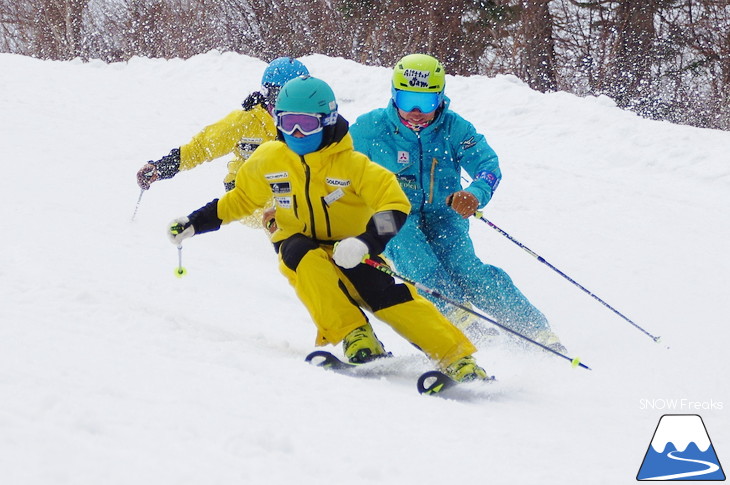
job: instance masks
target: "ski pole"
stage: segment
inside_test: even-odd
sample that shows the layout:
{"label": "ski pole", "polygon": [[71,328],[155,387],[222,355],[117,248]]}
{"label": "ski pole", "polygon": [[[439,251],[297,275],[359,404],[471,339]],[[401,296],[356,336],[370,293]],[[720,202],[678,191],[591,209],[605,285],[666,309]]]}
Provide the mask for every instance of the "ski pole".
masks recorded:
{"label": "ski pole", "polygon": [[182,265],[182,244],[178,244],[177,246],[178,252],[178,266],[175,270],[175,273],[176,277],[181,278],[187,274],[187,270]]}
{"label": "ski pole", "polygon": [[364,263],[404,282],[408,283],[420,290],[472,314],[479,318],[499,327],[506,331],[535,345],[540,347],[545,350],[571,362],[573,367],[581,367],[588,370],[592,370],[588,366],[580,362],[578,357],[573,358],[569,357],[526,336],[488,317],[477,312],[470,308],[452,300],[438,292],[419,283],[406,278],[396,273],[387,265],[368,258],[364,260]]}
{"label": "ski pole", "polygon": [[145,191],[145,189],[141,189],[140,194],[137,201],[131,220],[134,221],[140,205],[141,200]]}
{"label": "ski pole", "polygon": [[524,250],[539,261],[544,264],[574,285],[599,302],[607,308],[639,330],[651,338],[655,342],[660,342],[660,337],[653,335],[617,310],[599,297],[577,282],[551,264],[542,257],[520,242],[503,230],[484,217],[480,211],[476,211],[475,217],[484,222],[508,239]]}

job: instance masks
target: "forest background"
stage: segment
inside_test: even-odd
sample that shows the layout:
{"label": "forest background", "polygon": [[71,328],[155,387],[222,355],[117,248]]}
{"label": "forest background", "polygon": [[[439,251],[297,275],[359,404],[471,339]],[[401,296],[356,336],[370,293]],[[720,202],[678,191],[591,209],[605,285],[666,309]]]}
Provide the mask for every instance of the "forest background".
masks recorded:
{"label": "forest background", "polygon": [[564,91],[581,96],[607,95],[620,106],[644,117],[707,128],[730,130],[730,0],[433,0],[429,2],[410,0],[0,0],[0,51],[51,60],[100,59],[106,62],[123,62],[135,56],[155,58],[188,58],[214,49],[241,53],[268,61],[282,55],[297,57],[316,53],[350,59],[366,65],[391,66],[403,55],[418,52],[431,54],[443,62],[449,75],[482,75],[513,74],[539,92]]}

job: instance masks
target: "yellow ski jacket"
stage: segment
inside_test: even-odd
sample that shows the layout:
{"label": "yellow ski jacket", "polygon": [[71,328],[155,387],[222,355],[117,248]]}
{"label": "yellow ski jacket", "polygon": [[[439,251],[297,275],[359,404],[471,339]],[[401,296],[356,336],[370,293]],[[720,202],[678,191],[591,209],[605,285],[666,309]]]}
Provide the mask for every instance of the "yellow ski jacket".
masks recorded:
{"label": "yellow ski jacket", "polygon": [[222,196],[217,205],[217,216],[224,224],[241,218],[264,206],[273,197],[275,201],[277,230],[272,236],[273,243],[285,240],[295,234],[302,234],[324,244],[333,243],[344,238],[357,236],[365,232],[369,219],[377,212],[392,210],[408,213],[411,207],[408,199],[392,173],[354,150],[351,136],[347,133],[340,141],[302,157],[291,150],[282,141],[273,141],[262,144],[237,173],[235,188]]}
{"label": "yellow ski jacket", "polygon": [[233,182],[239,169],[259,145],[275,139],[277,134],[274,120],[265,108],[260,105],[256,105],[251,110],[235,110],[219,121],[206,127],[197,134],[187,144],[180,146],[180,171],[189,170],[201,164],[232,153],[234,157],[228,164],[228,172],[224,179],[225,185]]}

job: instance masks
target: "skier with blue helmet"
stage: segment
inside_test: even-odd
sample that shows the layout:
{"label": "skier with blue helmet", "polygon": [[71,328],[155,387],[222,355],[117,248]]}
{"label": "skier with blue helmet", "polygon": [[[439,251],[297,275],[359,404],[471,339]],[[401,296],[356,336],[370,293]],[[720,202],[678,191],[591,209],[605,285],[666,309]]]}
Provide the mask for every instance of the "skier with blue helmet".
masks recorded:
{"label": "skier with blue helmet", "polygon": [[225,190],[230,190],[234,187],[236,173],[257,147],[267,141],[275,139],[277,134],[271,112],[280,89],[288,81],[301,75],[310,74],[303,62],[290,57],[279,57],[267,65],[262,76],[260,89],[250,94],[242,103],[242,109],[237,109],[218,121],[204,128],[187,143],[171,150],[169,154],[156,161],[148,161],[137,173],[138,185],[146,191],[154,181],[173,178],[178,172],[189,170],[201,164],[229,154],[234,156],[228,163],[228,171],[224,179]]}
{"label": "skier with blue helmet", "polygon": [[265,143],[254,153],[237,174],[235,188],[187,216],[174,219],[168,227],[168,237],[176,245],[194,235],[219,229],[222,225],[252,214],[273,196],[276,206],[276,228],[271,238],[279,258],[279,268],[309,312],[317,330],[315,346],[343,344],[343,354],[351,363],[363,363],[389,355],[375,334],[363,309],[368,310],[429,356],[439,369],[458,381],[487,379],[487,375],[471,354],[477,350],[464,334],[452,324],[410,284],[398,283],[390,276],[363,262],[366,257],[383,262],[379,255],[404,222],[410,209],[410,202],[392,173],[354,150],[347,122],[338,112],[334,93],[326,82],[309,76],[302,76],[285,83],[277,99],[274,114],[279,135],[278,140]]}
{"label": "skier with blue helmet", "polygon": [[[472,305],[504,324],[558,351],[565,350],[544,316],[519,290],[504,270],[482,262],[476,255],[469,234],[469,217],[490,201],[501,179],[498,156],[471,123],[449,109],[450,99],[444,95],[445,71],[441,63],[434,57],[422,54],[411,54],[398,61],[393,71],[391,87],[391,100],[386,108],[375,109],[359,117],[351,128],[355,148],[395,174],[413,207],[404,228],[389,242],[385,253],[401,274],[454,300]],[[430,295],[426,295],[457,325],[474,338],[482,337],[484,329],[473,315],[461,309],[451,307]],[[462,188],[461,175],[462,168],[473,180],[468,186]]]}

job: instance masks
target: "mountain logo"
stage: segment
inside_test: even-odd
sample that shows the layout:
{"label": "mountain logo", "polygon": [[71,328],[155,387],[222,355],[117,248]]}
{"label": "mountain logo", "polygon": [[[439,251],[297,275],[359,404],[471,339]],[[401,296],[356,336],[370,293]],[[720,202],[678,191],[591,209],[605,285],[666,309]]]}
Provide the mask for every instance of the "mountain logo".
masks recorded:
{"label": "mountain logo", "polygon": [[720,464],[703,421],[699,415],[668,415],[661,417],[648,448],[636,479],[642,481],[696,480],[717,481],[724,481],[726,477]]}

